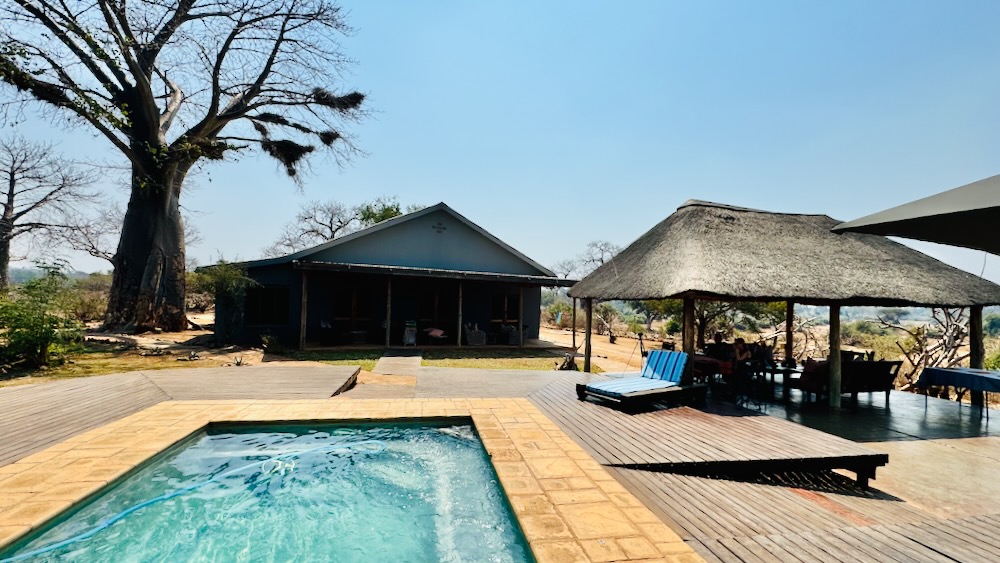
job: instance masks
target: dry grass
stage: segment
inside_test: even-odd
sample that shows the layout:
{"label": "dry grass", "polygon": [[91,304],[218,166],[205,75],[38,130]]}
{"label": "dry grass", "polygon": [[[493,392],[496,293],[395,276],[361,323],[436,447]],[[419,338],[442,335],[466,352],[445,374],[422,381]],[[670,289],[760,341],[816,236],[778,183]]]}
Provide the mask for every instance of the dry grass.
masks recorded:
{"label": "dry grass", "polygon": [[329,350],[307,351],[291,351],[284,354],[288,358],[300,361],[314,361],[334,365],[359,365],[362,370],[370,372],[384,352],[380,348],[370,350]]}
{"label": "dry grass", "polygon": [[441,367],[487,369],[504,369],[550,371],[555,369],[562,360],[562,353],[546,350],[510,349],[491,349],[475,348],[436,350],[424,348],[422,366]]}
{"label": "dry grass", "polygon": [[188,352],[169,352],[154,354],[150,350],[128,349],[123,347],[89,343],[84,351],[70,356],[65,364],[35,371],[12,373],[0,377],[0,387],[50,381],[59,379],[83,377],[139,370],[153,370],[192,367],[218,367],[231,363],[231,358],[223,356],[200,354],[202,359],[191,361],[179,361],[188,357]]}

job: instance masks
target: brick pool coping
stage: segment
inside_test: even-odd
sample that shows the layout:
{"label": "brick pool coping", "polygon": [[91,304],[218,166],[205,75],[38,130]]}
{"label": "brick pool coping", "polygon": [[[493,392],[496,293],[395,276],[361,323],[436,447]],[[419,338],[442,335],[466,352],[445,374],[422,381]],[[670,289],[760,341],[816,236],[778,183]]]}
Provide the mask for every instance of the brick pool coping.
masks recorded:
{"label": "brick pool coping", "polygon": [[0,468],[0,547],[8,545],[164,450],[213,423],[289,421],[357,421],[459,417],[472,418],[537,561],[542,562],[611,561],[668,561],[685,563],[702,559],[670,528],[614,479],[606,470],[525,398],[357,400],[337,398],[320,400],[270,400],[166,401],[73,438]]}

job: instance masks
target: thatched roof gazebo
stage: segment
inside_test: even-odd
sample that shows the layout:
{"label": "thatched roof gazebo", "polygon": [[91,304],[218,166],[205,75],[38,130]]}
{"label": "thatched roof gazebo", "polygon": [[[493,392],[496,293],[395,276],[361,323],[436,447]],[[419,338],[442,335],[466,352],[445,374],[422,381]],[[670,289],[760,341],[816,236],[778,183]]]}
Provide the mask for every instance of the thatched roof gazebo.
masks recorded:
{"label": "thatched roof gazebo", "polygon": [[[1000,304],[1000,286],[950,266],[920,252],[880,236],[861,234],[834,234],[831,229],[841,222],[824,215],[777,213],[691,200],[569,290],[570,297],[583,299],[588,318],[584,364],[589,367],[590,354],[589,333],[592,300],[635,300],[675,298],[684,299],[684,351],[694,353],[693,311],[695,299],[735,301],[787,301],[789,317],[794,302],[830,306],[831,389],[839,388],[839,311],[841,306],[873,305],[898,306],[971,307],[980,319],[983,305]],[[840,394],[830,393],[831,405],[839,406]]]}

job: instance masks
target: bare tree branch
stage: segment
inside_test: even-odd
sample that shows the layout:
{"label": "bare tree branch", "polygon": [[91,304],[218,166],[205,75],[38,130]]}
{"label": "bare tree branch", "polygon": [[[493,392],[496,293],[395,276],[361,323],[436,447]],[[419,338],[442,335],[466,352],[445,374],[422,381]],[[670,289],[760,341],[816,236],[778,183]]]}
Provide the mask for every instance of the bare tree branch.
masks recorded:
{"label": "bare tree branch", "polygon": [[7,288],[12,242],[20,236],[64,226],[62,218],[68,212],[93,199],[93,194],[85,190],[94,177],[82,171],[80,166],[55,155],[52,146],[29,142],[21,138],[14,137],[0,140],[0,291]]}

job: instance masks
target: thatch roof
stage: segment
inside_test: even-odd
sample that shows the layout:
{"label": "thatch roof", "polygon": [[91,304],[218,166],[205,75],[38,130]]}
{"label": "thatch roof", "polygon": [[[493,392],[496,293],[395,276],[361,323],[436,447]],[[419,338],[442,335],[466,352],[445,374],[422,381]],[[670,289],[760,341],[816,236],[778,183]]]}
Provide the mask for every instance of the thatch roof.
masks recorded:
{"label": "thatch roof", "polygon": [[688,297],[728,300],[793,300],[799,303],[857,305],[967,306],[1000,304],[1000,287],[879,235],[833,234],[830,229],[841,222],[824,215],[774,213],[691,200],[678,208],[676,212],[650,230],[612,259],[571,288],[571,297],[632,300]]}

